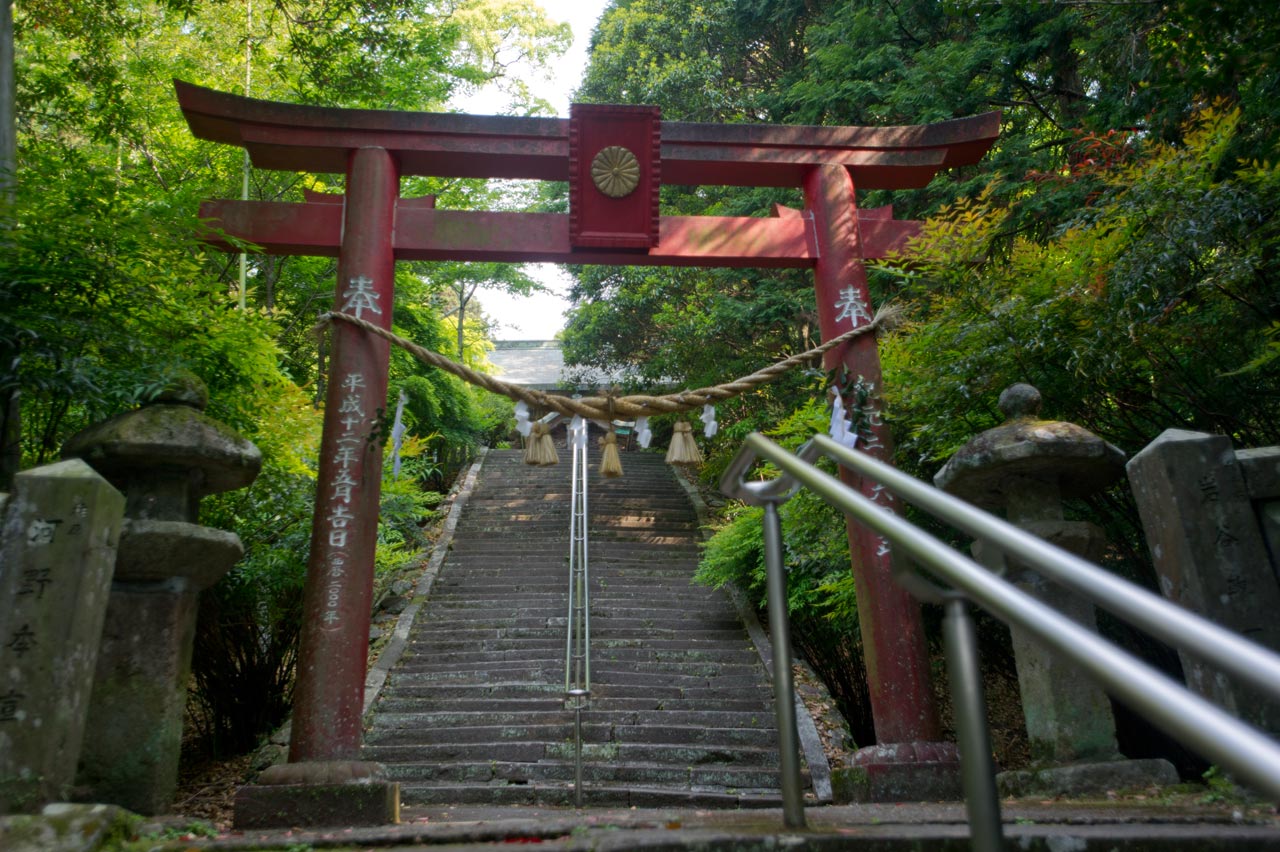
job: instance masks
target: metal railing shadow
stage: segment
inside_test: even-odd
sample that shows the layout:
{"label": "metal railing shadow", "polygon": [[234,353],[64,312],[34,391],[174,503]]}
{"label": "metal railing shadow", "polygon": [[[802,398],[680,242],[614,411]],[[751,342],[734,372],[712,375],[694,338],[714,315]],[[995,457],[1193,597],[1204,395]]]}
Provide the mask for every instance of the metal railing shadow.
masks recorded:
{"label": "metal railing shadow", "polygon": [[[748,437],[720,481],[723,493],[765,510],[765,551],[783,777],[784,819],[788,827],[804,826],[796,729],[792,702],[781,525],[777,508],[804,487],[884,539],[893,547],[895,579],[919,600],[943,606],[946,663],[955,711],[962,775],[973,849],[988,852],[1003,849],[1003,834],[974,624],[969,612],[970,604],[1025,632],[1093,677],[1107,692],[1192,749],[1268,795],[1280,801],[1280,744],[1133,656],[1017,588],[1013,584],[818,468],[814,463],[824,456],[1001,552],[1006,558],[1074,591],[1161,641],[1190,653],[1249,684],[1271,700],[1280,701],[1280,656],[957,498],[819,434],[793,454],[756,432]],[[775,479],[748,479],[758,461],[768,461],[782,472]]]}

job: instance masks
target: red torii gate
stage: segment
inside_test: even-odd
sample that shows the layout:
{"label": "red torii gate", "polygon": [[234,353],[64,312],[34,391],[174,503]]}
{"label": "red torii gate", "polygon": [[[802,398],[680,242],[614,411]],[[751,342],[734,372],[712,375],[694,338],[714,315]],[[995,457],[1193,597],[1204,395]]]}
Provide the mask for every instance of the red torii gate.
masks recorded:
{"label": "red torii gate", "polygon": [[[269,253],[336,256],[339,262],[334,307],[390,328],[395,260],[471,260],[583,264],[814,268],[821,336],[824,341],[869,321],[871,313],[863,261],[903,248],[920,223],[892,220],[890,209],[858,210],[854,189],[923,188],[940,169],[977,163],[999,135],[998,112],[927,125],[879,128],[701,124],[660,121],[657,107],[574,105],[570,119],[480,116],[311,107],[250,99],[174,81],[181,108],[195,136],[246,148],[256,168],[346,174],[346,194],[309,194],[303,203],[215,201],[204,204],[200,215],[230,235],[253,242]],[[387,391],[388,344],[341,322],[335,324],[288,765],[276,767],[276,782],[324,783],[368,771],[358,763],[382,455],[369,438]],[[887,547],[851,522],[848,529],[878,747],[859,753],[871,775],[881,765],[893,785],[912,771],[954,763],[954,748],[937,742],[940,736],[918,606],[892,579]],[[433,198],[399,198],[402,175],[559,180],[570,183],[570,214],[435,210]],[[800,187],[805,210],[777,209],[773,218],[661,216],[658,189],[662,184]],[[843,366],[874,390],[882,377],[874,337],[866,334],[828,353],[825,367]],[[880,420],[877,394],[866,409],[874,437],[863,447],[882,459],[891,456],[890,437]]]}

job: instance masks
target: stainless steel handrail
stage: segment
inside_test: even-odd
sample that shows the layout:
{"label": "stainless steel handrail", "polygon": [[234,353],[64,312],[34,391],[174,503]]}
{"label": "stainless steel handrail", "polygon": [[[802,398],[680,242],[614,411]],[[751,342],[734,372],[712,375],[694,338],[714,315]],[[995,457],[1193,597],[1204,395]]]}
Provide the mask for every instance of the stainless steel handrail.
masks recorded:
{"label": "stainless steel handrail", "polygon": [[[1155,636],[1245,680],[1272,699],[1280,700],[1280,656],[978,509],[870,457],[819,434],[793,455],[763,436],[753,432],[723,476],[721,486],[725,493],[755,504],[782,503],[803,486],[887,540],[897,553],[894,570],[899,581],[916,596],[946,605],[948,616],[960,617],[964,598],[1034,637],[1097,679],[1108,692],[1205,756],[1274,797],[1280,798],[1280,745],[1159,672],[1052,609],[812,464],[822,454],[961,530],[994,545],[1011,558],[1072,589]],[[976,781],[966,770],[965,784],[975,845],[997,850],[1000,839],[985,839],[994,818],[998,832],[998,802],[973,800],[994,797],[994,783]],[[751,481],[747,475],[760,458],[769,461],[783,472],[777,479]],[[986,740],[984,718],[982,735],[961,732],[962,760],[973,763],[975,745]],[[909,561],[925,567],[951,588],[939,588],[916,572]]]}
{"label": "stainless steel handrail", "polygon": [[591,695],[590,674],[589,555],[588,522],[588,492],[589,468],[586,442],[570,434],[569,447],[572,454],[568,614],[566,622],[565,697],[568,709],[574,710],[574,805],[581,808],[583,787],[582,776],[583,747],[582,740],[582,712],[589,708]]}

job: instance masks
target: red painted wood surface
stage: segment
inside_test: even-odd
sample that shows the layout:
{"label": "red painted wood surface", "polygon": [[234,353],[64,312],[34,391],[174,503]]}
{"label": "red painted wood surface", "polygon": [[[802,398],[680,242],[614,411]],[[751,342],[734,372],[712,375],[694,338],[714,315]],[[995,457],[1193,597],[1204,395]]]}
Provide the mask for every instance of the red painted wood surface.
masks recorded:
{"label": "red painted wood surface", "polygon": [[[915,600],[894,581],[888,545],[850,518],[845,519],[852,558],[860,626],[877,743],[909,743],[941,740],[941,731],[929,679],[929,665],[919,607]],[[854,186],[847,170],[836,165],[813,169],[804,187],[806,207],[813,217],[820,255],[815,268],[815,286],[822,340],[828,340],[870,321],[871,307],[854,200]],[[880,460],[892,461],[892,436],[880,416],[881,367],[875,335],[863,335],[826,353],[824,364],[829,370],[843,365],[849,376],[861,378],[874,391],[864,411],[871,418],[871,438],[858,446]],[[899,508],[890,494],[841,467],[841,480],[895,512]]]}
{"label": "red painted wood surface", "polygon": [[[333,330],[307,579],[304,588],[304,616],[297,668],[289,762],[358,760],[361,741],[361,719],[371,608],[382,464],[381,444],[374,435],[387,397],[389,343],[341,322]],[[391,328],[394,276],[391,238],[399,186],[394,159],[386,150],[366,148],[351,153],[346,204],[320,203],[309,205],[344,219],[334,306],[386,328]]]}
{"label": "red painted wood surface", "polygon": [[[659,234],[659,192],[661,184],[660,133],[660,111],[654,107],[589,104],[575,104],[571,106],[569,164],[570,204],[570,242],[576,248],[648,248],[658,243]],[[635,157],[638,167],[638,184],[625,197],[611,197],[597,188],[592,178],[593,160],[600,152],[609,147],[621,147]]]}
{"label": "red painted wood surface", "polygon": [[[624,265],[807,268],[815,263],[812,223],[799,212],[777,218],[735,217],[660,217],[658,245],[648,250],[618,250],[572,247],[567,216],[560,214],[435,210],[413,199],[402,199],[398,206],[394,250],[396,260],[452,260]],[[251,241],[268,254],[337,256],[342,225],[341,195],[302,203],[225,201],[205,202],[200,217],[228,235]],[[908,240],[920,232],[919,222],[888,219],[881,210],[860,210],[858,216],[865,258],[876,258],[905,250]],[[209,241],[230,251],[234,248],[211,232]]]}
{"label": "red painted wood surface", "polygon": [[[256,168],[341,174],[346,169],[346,151],[364,146],[382,147],[394,153],[403,175],[569,180],[569,123],[568,119],[461,115],[315,107],[256,100],[174,81],[179,103],[193,133],[200,138],[246,147]],[[999,112],[931,124],[883,128],[705,124],[660,122],[662,183],[692,185],[801,186],[808,169],[821,164],[847,165],[860,189],[922,188],[940,169],[976,164],[999,135]]]}

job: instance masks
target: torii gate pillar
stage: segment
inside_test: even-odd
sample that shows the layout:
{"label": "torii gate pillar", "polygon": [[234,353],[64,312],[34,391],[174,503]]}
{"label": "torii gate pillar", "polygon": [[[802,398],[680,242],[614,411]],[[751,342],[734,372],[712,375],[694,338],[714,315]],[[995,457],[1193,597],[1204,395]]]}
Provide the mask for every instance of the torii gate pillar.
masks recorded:
{"label": "torii gate pillar", "polygon": [[[893,578],[889,546],[852,519],[846,519],[863,649],[877,745],[861,749],[854,756],[854,766],[861,770],[857,797],[878,801],[956,797],[958,780],[958,754],[953,744],[944,742],[930,685],[928,655],[918,603]],[[871,320],[870,302],[854,183],[849,170],[839,165],[819,165],[808,171],[803,186],[806,210],[812,218],[816,245],[815,286],[822,340],[831,339]],[[870,428],[870,439],[863,432],[861,448],[880,460],[891,462],[892,438],[880,416],[881,367],[875,335],[862,335],[827,353],[824,365],[829,371],[841,367],[870,393],[861,411]],[[869,498],[895,510],[892,495],[842,467],[840,479]]]}
{"label": "torii gate pillar", "polygon": [[[327,821],[352,825],[397,822],[399,805],[398,784],[387,781],[381,764],[359,761],[382,468],[382,445],[375,433],[387,395],[389,343],[349,325],[336,323],[333,334],[303,613],[288,762],[270,767],[259,776],[258,786],[240,788],[234,818],[239,828],[273,824],[282,805],[301,825]],[[385,328],[391,328],[395,260],[392,246],[400,174],[393,154],[380,147],[361,147],[350,151],[334,305]]]}

